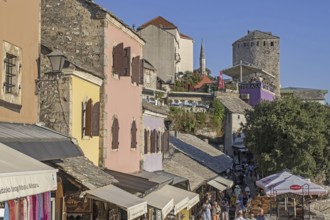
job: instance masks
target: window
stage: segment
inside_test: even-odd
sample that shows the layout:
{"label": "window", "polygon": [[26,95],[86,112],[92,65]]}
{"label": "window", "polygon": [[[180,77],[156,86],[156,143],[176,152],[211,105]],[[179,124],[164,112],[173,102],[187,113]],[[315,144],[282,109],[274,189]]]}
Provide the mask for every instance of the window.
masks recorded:
{"label": "window", "polygon": [[259,41],[257,41],[257,46],[259,46]]}
{"label": "window", "polygon": [[5,89],[5,93],[9,93],[14,94],[16,90],[15,87],[17,87],[16,83],[17,83],[16,79],[17,77],[17,69],[16,65],[17,57],[11,54],[7,53],[6,52],[6,57],[4,61],[5,71],[5,81],[4,85]]}
{"label": "window", "polygon": [[165,153],[167,153],[169,149],[169,131],[167,130],[162,134],[162,138],[160,139],[162,139],[161,143],[162,143],[161,147],[161,151]]}
{"label": "window", "polygon": [[147,154],[149,151],[149,147],[148,149],[149,144],[149,140],[148,142],[149,138],[149,130],[145,129],[144,132],[144,154]]}
{"label": "window", "polygon": [[119,119],[115,118],[114,117],[111,130],[112,132],[112,149],[115,150],[119,148],[119,125],[118,120]]}
{"label": "window", "polygon": [[131,49],[130,47],[126,47],[124,50],[124,57],[123,55],[124,62],[123,60],[124,66],[124,71],[122,76],[130,76],[131,74]]}
{"label": "window", "polygon": [[251,47],[254,46],[254,42],[251,42]]}
{"label": "window", "polygon": [[264,46],[266,46],[266,42],[264,40],[263,45]]}
{"label": "window", "polygon": [[156,144],[157,136],[157,132],[154,128],[154,130],[152,130],[150,139],[151,141],[150,140],[151,144],[151,153],[156,153]]}
{"label": "window", "polygon": [[137,130],[136,123],[134,120],[131,126],[131,148],[135,148],[134,149],[137,147]]}
{"label": "window", "polygon": [[246,47],[246,43],[242,44],[245,46],[243,47]]}
{"label": "window", "polygon": [[2,54],[3,54],[1,62],[2,62],[2,68],[0,71],[0,83],[1,87],[0,92],[0,105],[13,111],[20,112],[22,105],[21,99],[22,67],[22,49],[18,47],[7,42],[3,42],[3,49]]}
{"label": "window", "polygon": [[271,46],[274,46],[274,42],[271,42]]}
{"label": "window", "polygon": [[123,43],[121,43],[119,44],[113,48],[113,74],[124,75],[124,58],[123,60],[124,54]]}
{"label": "window", "polygon": [[137,56],[133,58],[132,63],[132,75],[131,79],[132,83],[141,84],[139,83],[143,84],[143,72],[141,68],[141,63],[140,56]]}
{"label": "window", "polygon": [[98,102],[93,105],[93,103],[92,99],[90,99],[87,101],[82,102],[82,137],[88,136],[90,137],[95,136],[99,136],[99,122],[100,116],[99,118],[100,112],[100,103]]}

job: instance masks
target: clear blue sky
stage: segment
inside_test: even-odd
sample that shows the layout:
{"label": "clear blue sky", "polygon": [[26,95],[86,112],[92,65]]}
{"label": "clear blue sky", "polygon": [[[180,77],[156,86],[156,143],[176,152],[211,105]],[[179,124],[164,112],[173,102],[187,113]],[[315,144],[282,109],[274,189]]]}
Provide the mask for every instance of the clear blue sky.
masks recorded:
{"label": "clear blue sky", "polygon": [[[162,1],[152,0],[135,0],[131,1],[125,0],[95,0],[95,2],[114,14],[128,25],[137,27],[155,17],[160,16],[175,24],[183,34],[190,36],[194,39],[194,68],[199,67],[199,57],[201,42],[203,38],[206,60],[206,66],[212,71],[212,75],[218,75],[220,70],[232,65],[232,42],[247,34],[247,30],[258,30],[266,32],[271,32],[276,36],[280,37],[280,59],[281,81],[282,87],[298,87],[322,89],[330,90],[330,0],[281,0],[275,1],[255,0],[251,1],[241,0],[166,0]],[[328,92],[326,101],[330,102],[330,96]]]}

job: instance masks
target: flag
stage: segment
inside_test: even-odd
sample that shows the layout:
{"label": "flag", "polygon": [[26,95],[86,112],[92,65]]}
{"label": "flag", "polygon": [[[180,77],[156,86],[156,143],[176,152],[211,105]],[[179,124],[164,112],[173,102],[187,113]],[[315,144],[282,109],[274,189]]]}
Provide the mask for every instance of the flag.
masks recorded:
{"label": "flag", "polygon": [[218,81],[219,85],[218,83],[218,89],[224,89],[225,87],[225,86],[222,73],[220,70],[219,83]]}

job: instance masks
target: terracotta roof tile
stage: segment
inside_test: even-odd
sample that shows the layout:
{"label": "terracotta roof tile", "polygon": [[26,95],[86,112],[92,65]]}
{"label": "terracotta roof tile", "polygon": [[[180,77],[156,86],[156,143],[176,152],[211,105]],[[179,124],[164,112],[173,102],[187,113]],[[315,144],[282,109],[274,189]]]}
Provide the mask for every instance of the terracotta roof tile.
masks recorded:
{"label": "terracotta roof tile", "polygon": [[214,82],[207,76],[205,74],[200,82],[198,82],[198,84],[194,86],[194,89],[198,89],[202,87],[203,85],[207,84],[211,84]]}
{"label": "terracotta roof tile", "polygon": [[143,24],[139,27],[138,28],[137,30],[140,30],[145,28],[150,25],[153,25],[163,29],[177,29],[177,26],[170,22],[164,18],[160,16],[157,17]]}
{"label": "terracotta roof tile", "polygon": [[182,33],[180,33],[180,37],[185,39],[189,39],[193,40],[194,39]]}

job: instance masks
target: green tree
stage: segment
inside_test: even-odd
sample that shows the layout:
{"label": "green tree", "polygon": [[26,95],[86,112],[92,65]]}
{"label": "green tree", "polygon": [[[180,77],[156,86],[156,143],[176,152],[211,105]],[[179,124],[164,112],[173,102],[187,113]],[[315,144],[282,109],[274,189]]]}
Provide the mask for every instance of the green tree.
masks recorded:
{"label": "green tree", "polygon": [[330,115],[327,107],[315,102],[303,102],[296,98],[292,97],[286,97],[270,102],[263,102],[256,106],[254,110],[247,111],[246,116],[246,124],[242,125],[245,136],[245,144],[250,151],[254,154],[255,161],[264,175],[268,175],[282,170],[286,168],[290,169],[293,173],[301,175],[306,177],[326,180],[317,175],[323,174],[329,176],[329,164],[330,154],[328,145],[330,125],[326,117]]}

